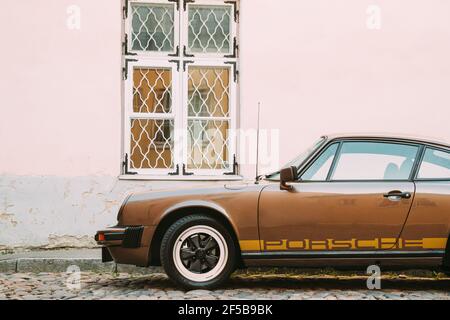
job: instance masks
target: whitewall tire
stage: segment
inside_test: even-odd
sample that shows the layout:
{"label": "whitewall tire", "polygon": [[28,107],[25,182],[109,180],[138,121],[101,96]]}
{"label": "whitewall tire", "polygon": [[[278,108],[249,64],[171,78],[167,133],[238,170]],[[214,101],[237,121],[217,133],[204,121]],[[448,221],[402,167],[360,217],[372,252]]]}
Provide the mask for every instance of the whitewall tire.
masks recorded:
{"label": "whitewall tire", "polygon": [[233,239],[228,230],[220,223],[214,219],[207,216],[199,215],[192,215],[183,218],[175,222],[166,232],[162,240],[161,249],[161,262],[167,274],[174,282],[183,287],[191,289],[204,289],[217,287],[227,280],[235,268],[236,255],[236,251]]}

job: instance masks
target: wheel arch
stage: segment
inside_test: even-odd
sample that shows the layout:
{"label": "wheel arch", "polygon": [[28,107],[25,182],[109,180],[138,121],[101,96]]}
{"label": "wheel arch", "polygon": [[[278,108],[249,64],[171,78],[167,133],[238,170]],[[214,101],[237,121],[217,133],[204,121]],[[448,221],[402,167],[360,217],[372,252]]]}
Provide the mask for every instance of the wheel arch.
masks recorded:
{"label": "wheel arch", "polygon": [[237,267],[243,267],[243,262],[238,237],[239,236],[238,231],[232,220],[223,208],[217,205],[211,203],[197,202],[191,202],[174,206],[167,210],[164,213],[159,220],[150,244],[149,253],[149,266],[161,266],[160,253],[161,242],[164,235],[167,230],[174,222],[183,217],[190,214],[201,214],[215,219],[223,225],[230,233],[233,239],[238,254]]}

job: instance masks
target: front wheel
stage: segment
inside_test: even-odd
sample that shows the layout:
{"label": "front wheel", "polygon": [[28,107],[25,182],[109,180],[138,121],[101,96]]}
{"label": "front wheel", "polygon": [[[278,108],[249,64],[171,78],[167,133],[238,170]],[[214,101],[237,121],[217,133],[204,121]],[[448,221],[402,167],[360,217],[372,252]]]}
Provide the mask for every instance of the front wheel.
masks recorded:
{"label": "front wheel", "polygon": [[167,231],[162,240],[161,249],[161,262],[168,276],[176,283],[184,288],[193,289],[212,289],[224,283],[235,269],[236,254],[236,250],[233,239],[227,229],[216,220],[206,216],[198,215],[191,215],[183,218],[174,223]]}

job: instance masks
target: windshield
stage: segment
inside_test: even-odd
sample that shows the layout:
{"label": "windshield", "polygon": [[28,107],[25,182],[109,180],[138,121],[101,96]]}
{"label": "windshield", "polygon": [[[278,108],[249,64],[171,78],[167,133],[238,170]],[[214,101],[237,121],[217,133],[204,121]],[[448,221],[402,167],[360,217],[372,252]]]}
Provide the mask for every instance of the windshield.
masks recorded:
{"label": "windshield", "polygon": [[[325,137],[322,137],[309,148],[294,159],[283,166],[281,167],[283,168],[292,167],[290,166],[300,167],[303,162],[313,153],[321,146],[326,139]],[[279,180],[280,178],[280,172],[276,172],[265,176],[266,179],[273,180]]]}

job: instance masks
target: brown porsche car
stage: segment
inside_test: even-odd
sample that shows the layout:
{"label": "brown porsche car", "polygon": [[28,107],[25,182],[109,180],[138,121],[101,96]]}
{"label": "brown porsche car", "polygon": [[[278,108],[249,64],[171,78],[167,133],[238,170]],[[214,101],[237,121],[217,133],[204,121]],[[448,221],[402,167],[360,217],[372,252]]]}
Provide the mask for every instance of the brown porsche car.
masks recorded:
{"label": "brown porsche car", "polygon": [[117,226],[97,232],[96,241],[103,246],[103,260],[146,267],[162,265],[171,279],[185,288],[213,288],[224,282],[235,269],[251,266],[287,266],[310,267],[333,266],[361,267],[377,264],[383,267],[450,267],[450,144],[417,138],[374,135],[336,135],[324,137],[280,171],[258,178],[256,183],[244,183],[212,188],[136,194],[129,196],[120,208]]}

